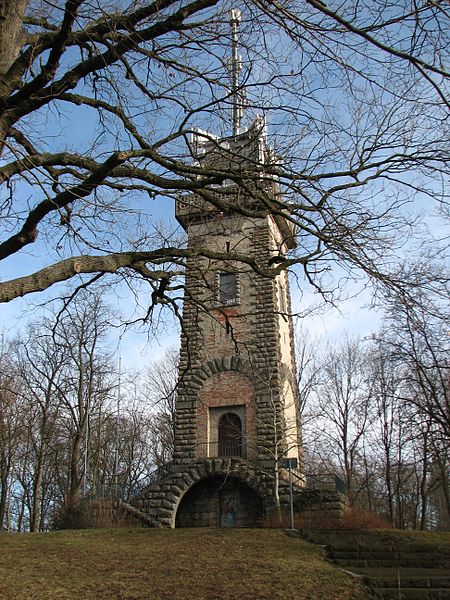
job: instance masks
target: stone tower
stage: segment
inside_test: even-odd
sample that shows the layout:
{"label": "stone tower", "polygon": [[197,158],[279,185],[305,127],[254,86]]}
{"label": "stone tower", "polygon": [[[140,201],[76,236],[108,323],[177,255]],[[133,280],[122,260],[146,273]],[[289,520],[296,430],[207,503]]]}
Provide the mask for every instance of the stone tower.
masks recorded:
{"label": "stone tower", "polygon": [[[197,492],[192,491],[177,519],[180,525],[225,525],[229,514],[229,524],[250,525],[259,522],[253,507],[269,505],[273,498],[253,498],[253,491],[240,483],[239,470],[255,469],[255,473],[265,473],[272,482],[284,458],[301,459],[297,392],[288,275],[283,271],[274,278],[256,270],[244,260],[266,267],[295,247],[294,229],[287,217],[279,208],[280,190],[275,177],[268,176],[264,169],[273,159],[262,119],[256,119],[252,126],[242,133],[220,139],[200,131],[192,137],[192,151],[202,168],[236,174],[240,184],[227,178],[210,187],[204,195],[194,194],[180,197],[176,204],[176,217],[187,233],[189,249],[202,248],[209,255],[190,258],[186,270],[180,362],[180,376],[176,411],[175,460],[181,465],[204,461],[228,460],[237,476],[205,478]],[[211,193],[219,207],[207,200]]]}
{"label": "stone tower", "polygon": [[[239,72],[242,61],[237,52],[240,10],[231,10],[231,29],[230,92],[232,115],[232,135],[220,138],[201,130],[195,131],[190,141],[191,154],[203,176],[210,178],[210,185],[202,185],[198,192],[177,197],[176,218],[187,233],[189,256],[185,273],[185,290],[177,396],[174,459],[149,475],[128,507],[133,516],[152,526],[172,527],[195,526],[260,526],[273,510],[289,506],[293,525],[294,498],[300,499],[295,508],[309,520],[318,514],[318,522],[338,523],[343,514],[345,498],[333,489],[315,489],[314,494],[304,494],[298,400],[288,274],[275,268],[296,245],[295,230],[276,175],[276,159],[268,143],[263,119],[257,118],[247,130],[240,131],[243,101],[239,90]],[[292,485],[286,479],[293,474]]]}

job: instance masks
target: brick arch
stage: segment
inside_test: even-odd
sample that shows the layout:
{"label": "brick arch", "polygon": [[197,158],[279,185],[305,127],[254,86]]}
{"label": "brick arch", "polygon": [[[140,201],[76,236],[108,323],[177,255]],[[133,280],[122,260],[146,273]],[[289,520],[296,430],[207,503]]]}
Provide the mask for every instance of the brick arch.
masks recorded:
{"label": "brick arch", "polygon": [[[243,458],[255,459],[257,454],[256,441],[256,417],[255,386],[253,380],[242,370],[222,368],[209,376],[197,390],[196,395],[196,456],[204,458],[218,455],[218,423],[221,415],[227,412],[232,412],[238,415],[242,423],[242,439],[246,453],[242,454]],[[220,360],[221,367],[224,364]]]}
{"label": "brick arch", "polygon": [[189,386],[192,391],[197,394],[210,377],[219,373],[230,372],[237,372],[248,376],[251,372],[250,366],[237,355],[232,355],[219,358],[217,358],[206,361],[198,368],[192,371]]}

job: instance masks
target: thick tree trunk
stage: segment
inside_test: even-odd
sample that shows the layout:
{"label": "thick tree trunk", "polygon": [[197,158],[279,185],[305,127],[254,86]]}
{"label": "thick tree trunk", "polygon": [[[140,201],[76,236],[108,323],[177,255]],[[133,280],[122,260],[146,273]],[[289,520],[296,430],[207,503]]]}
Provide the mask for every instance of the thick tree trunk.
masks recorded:
{"label": "thick tree trunk", "polygon": [[387,452],[386,457],[386,465],[385,482],[386,486],[389,515],[390,522],[393,527],[395,526],[394,498],[392,487],[392,473],[390,457]]}
{"label": "thick tree trunk", "polygon": [[423,456],[422,473],[418,474],[420,483],[419,489],[420,491],[420,530],[426,530],[428,511],[429,502],[428,489],[428,470],[427,466],[428,460],[426,448],[427,442],[427,436],[424,441],[424,449],[425,451]]}
{"label": "thick tree trunk", "polygon": [[23,19],[28,0],[0,0],[0,96],[10,91],[12,83],[6,76],[9,69],[19,54],[23,39]]}
{"label": "thick tree trunk", "polygon": [[26,500],[25,493],[23,493],[20,500],[20,509],[18,513],[17,522],[17,530],[18,532],[22,532],[23,528],[23,523],[25,514],[25,510]]}
{"label": "thick tree trunk", "polygon": [[70,464],[70,481],[69,488],[66,499],[65,522],[64,524],[66,528],[75,528],[79,527],[79,515],[80,499],[81,481],[79,473],[79,464],[81,456],[81,435],[77,432],[72,443],[72,452]]}
{"label": "thick tree trunk", "polygon": [[1,479],[0,503],[0,532],[3,528],[3,524],[4,524],[6,508],[7,492],[7,481],[6,483],[3,477]]}
{"label": "thick tree trunk", "polygon": [[[28,0],[0,0],[0,96],[5,96],[11,93],[18,85],[17,75],[15,76],[8,75],[8,71],[18,56],[24,39],[23,24],[23,19]],[[0,110],[0,155],[2,154],[4,143],[10,127],[10,123],[7,115],[2,115]]]}
{"label": "thick tree trunk", "polygon": [[10,459],[3,459],[0,464],[1,471],[0,476],[0,485],[1,489],[0,494],[0,532],[4,525],[5,518],[6,514],[7,501],[8,493],[9,475],[10,469]]}
{"label": "thick tree trunk", "polygon": [[449,468],[445,454],[444,453],[443,458],[438,455],[437,461],[438,469],[440,474],[439,478],[440,482],[439,490],[442,495],[442,500],[441,513],[439,518],[440,522],[439,529],[447,530],[450,526],[450,487]]}

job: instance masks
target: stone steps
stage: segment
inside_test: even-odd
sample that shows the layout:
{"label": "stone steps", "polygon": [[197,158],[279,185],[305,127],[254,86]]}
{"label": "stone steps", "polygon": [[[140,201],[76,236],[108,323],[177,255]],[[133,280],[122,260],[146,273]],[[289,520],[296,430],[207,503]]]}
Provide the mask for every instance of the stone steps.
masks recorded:
{"label": "stone steps", "polygon": [[439,589],[403,588],[400,589],[396,588],[387,588],[376,590],[374,590],[374,598],[385,600],[450,600],[450,593],[448,589]]}
{"label": "stone steps", "polygon": [[370,567],[379,568],[389,568],[393,566],[400,567],[436,568],[443,568],[442,563],[433,555],[429,556],[423,555],[416,555],[413,553],[396,553],[393,555],[386,553],[384,558],[375,558],[368,556],[364,558],[342,558],[339,554],[333,551],[333,561],[345,568],[357,567],[358,568]]}
{"label": "stone steps", "polygon": [[139,510],[135,507],[119,499],[116,503],[117,507],[123,510],[128,514],[134,519],[147,527],[158,527],[158,525],[155,514],[151,514],[151,512],[144,512]]}
{"label": "stone steps", "polygon": [[439,574],[436,574],[436,569],[429,569],[411,568],[387,569],[367,568],[369,569],[358,570],[359,574],[371,579],[374,588],[398,588],[399,587],[428,589],[431,588],[446,589],[450,591],[450,569],[442,569]]}
{"label": "stone steps", "polygon": [[407,534],[402,538],[402,532],[365,531],[361,530],[355,531],[335,530],[337,531],[313,531],[305,532],[305,536],[308,540],[325,546],[330,560],[351,574],[363,580],[370,589],[374,598],[386,600],[450,600],[450,535],[449,543],[441,547],[433,544],[431,536],[426,543]]}

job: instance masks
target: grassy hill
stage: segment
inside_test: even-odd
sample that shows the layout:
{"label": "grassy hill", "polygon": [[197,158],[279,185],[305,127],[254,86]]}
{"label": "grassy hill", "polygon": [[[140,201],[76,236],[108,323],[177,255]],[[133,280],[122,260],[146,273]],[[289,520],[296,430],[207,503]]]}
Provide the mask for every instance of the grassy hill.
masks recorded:
{"label": "grassy hill", "polygon": [[368,593],[346,574],[326,562],[319,547],[310,545],[279,530],[195,529],[162,530],[140,529],[130,530],[129,529],[65,531],[39,534],[0,534],[0,599],[5,600],[189,600],[242,599],[263,600],[368,600]]}

